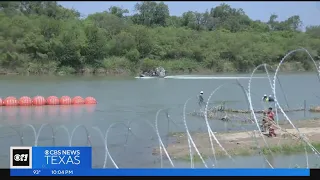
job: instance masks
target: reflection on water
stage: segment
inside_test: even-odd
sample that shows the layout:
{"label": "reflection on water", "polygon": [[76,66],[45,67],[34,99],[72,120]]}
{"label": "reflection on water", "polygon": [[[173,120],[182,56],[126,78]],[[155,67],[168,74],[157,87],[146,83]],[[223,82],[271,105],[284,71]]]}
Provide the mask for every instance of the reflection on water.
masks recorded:
{"label": "reflection on water", "polygon": [[35,124],[39,124],[51,122],[54,123],[62,123],[66,121],[71,121],[80,118],[88,117],[94,113],[96,106],[94,105],[80,105],[66,106],[60,105],[62,106],[30,106],[12,107],[8,106],[8,107],[4,106],[0,107],[0,124],[15,125],[19,125],[28,123]]}

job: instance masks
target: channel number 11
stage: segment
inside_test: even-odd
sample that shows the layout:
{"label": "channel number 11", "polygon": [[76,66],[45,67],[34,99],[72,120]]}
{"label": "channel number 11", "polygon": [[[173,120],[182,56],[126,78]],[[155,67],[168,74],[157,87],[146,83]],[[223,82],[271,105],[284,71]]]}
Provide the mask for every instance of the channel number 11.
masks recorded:
{"label": "channel number 11", "polygon": [[27,161],[28,159],[28,154],[17,154],[15,155],[14,156],[14,160],[17,161]]}

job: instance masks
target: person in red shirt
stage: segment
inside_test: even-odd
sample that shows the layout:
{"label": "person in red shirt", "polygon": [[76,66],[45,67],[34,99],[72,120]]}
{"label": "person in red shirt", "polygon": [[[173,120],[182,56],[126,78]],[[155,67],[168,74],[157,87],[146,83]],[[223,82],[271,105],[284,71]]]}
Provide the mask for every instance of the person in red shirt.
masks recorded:
{"label": "person in red shirt", "polygon": [[274,121],[274,114],[271,107],[269,107],[267,114],[267,115],[269,119],[270,120]]}
{"label": "person in red shirt", "polygon": [[269,130],[269,134],[272,138],[272,136],[276,136],[276,132],[275,134],[274,129],[272,125],[274,124],[274,112],[273,112],[271,107],[269,107],[267,114],[268,120],[269,122],[267,124]]}
{"label": "person in red shirt", "polygon": [[274,114],[271,107],[268,110],[266,116],[267,114],[267,118],[265,118],[264,126],[264,130],[268,130],[267,129],[269,130],[269,135],[270,137],[275,136],[277,136],[272,125],[274,124]]}

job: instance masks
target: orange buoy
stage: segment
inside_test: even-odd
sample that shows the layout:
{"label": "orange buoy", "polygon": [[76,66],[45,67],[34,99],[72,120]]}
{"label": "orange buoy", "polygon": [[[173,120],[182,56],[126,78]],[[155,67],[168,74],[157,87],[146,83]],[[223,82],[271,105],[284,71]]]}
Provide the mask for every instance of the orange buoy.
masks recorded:
{"label": "orange buoy", "polygon": [[68,96],[62,96],[60,99],[60,105],[68,105],[72,104],[72,99]]}
{"label": "orange buoy", "polygon": [[17,106],[18,104],[18,102],[16,98],[12,96],[10,96],[4,99],[6,100],[3,101],[3,105],[8,106]]}
{"label": "orange buoy", "polygon": [[76,105],[80,104],[84,104],[84,102],[85,102],[83,98],[79,96],[74,96],[76,97],[72,98],[72,104]]}
{"label": "orange buoy", "polygon": [[55,96],[49,96],[46,100],[48,105],[59,105],[60,101],[59,103],[59,98]]}
{"label": "orange buoy", "polygon": [[85,104],[97,104],[97,102],[95,98],[91,97],[86,97],[84,101],[85,101]]}
{"label": "orange buoy", "polygon": [[37,106],[41,106],[46,104],[46,101],[44,97],[42,96],[35,96],[32,100],[32,104]]}
{"label": "orange buoy", "polygon": [[32,99],[30,97],[26,96],[22,96],[19,100],[19,105],[22,106],[31,106],[32,104]]}
{"label": "orange buoy", "polygon": [[3,104],[3,101],[0,97],[0,106],[4,105]]}

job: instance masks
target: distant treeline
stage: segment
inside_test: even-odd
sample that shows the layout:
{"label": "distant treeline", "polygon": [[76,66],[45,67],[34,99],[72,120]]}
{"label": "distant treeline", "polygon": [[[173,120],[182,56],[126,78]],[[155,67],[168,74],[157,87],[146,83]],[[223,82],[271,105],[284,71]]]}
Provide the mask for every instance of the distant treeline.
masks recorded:
{"label": "distant treeline", "polygon": [[[161,2],[143,2],[136,4],[135,9],[137,13],[131,16],[127,15],[130,11],[112,6],[104,12],[92,14],[84,18],[76,10],[64,8],[55,1],[34,2],[30,1],[0,1],[0,73],[19,73],[42,74],[65,73],[104,73],[113,74],[136,73],[161,65],[169,72],[187,72],[201,71],[224,72],[245,72],[262,63],[275,64],[289,51],[301,47],[307,48],[315,60],[320,60],[320,26],[307,27],[306,32],[300,31],[302,23],[298,15],[293,16],[284,21],[277,21],[277,15],[271,15],[268,22],[255,21],[249,18],[242,9],[235,9],[224,3],[205,12],[197,12],[189,11],[180,16],[171,16],[167,5]],[[309,70],[311,65],[307,55],[301,52],[290,56],[288,61],[297,67],[292,67],[293,70]]]}

